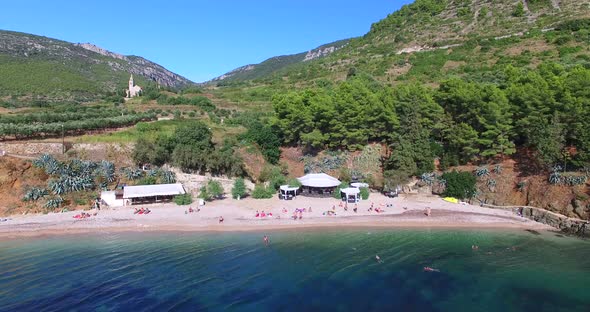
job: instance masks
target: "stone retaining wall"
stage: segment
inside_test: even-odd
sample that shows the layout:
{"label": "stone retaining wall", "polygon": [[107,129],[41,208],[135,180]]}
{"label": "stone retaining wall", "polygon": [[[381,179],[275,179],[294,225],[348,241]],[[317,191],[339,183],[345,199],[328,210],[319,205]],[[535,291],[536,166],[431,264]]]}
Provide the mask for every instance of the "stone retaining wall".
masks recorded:
{"label": "stone retaining wall", "polygon": [[4,150],[7,154],[11,154],[27,156],[37,156],[43,154],[62,154],[62,143],[0,143],[0,150]]}
{"label": "stone retaining wall", "polygon": [[510,210],[517,214],[540,223],[546,224],[560,230],[565,233],[575,235],[582,237],[590,238],[590,221],[572,218],[546,210],[535,207],[525,206],[497,206],[485,204],[481,206],[488,208]]}

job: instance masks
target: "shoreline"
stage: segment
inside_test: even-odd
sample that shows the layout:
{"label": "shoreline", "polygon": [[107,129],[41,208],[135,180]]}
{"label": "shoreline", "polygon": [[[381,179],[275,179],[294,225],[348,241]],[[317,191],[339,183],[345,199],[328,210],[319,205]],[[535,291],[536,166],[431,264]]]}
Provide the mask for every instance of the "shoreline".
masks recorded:
{"label": "shoreline", "polygon": [[[239,201],[227,199],[210,202],[203,206],[199,212],[187,213],[188,206],[178,206],[174,204],[162,204],[146,205],[152,212],[146,216],[133,214],[134,209],[142,206],[126,207],[98,211],[97,216],[79,220],[72,218],[81,211],[40,215],[15,216],[8,221],[0,223],[0,239],[5,240],[27,237],[31,238],[92,233],[120,233],[131,232],[135,233],[180,232],[245,232],[295,230],[369,228],[388,229],[419,228],[430,229],[517,229],[542,231],[556,229],[547,225],[514,215],[511,211],[493,209],[465,204],[455,204],[446,202],[438,197],[414,194],[406,195],[392,199],[379,194],[372,193],[370,199],[359,203],[357,213],[352,211],[353,204],[349,204],[349,208],[346,212],[343,207],[338,207],[339,201],[328,198],[299,198],[291,201],[282,201],[275,198],[266,200],[243,199]],[[291,218],[294,209],[312,206],[313,212],[306,211],[301,220]],[[256,218],[255,215],[258,210],[272,213],[274,217]],[[381,207],[386,211],[380,214],[369,210],[371,205]],[[333,206],[337,216],[325,215]],[[432,215],[427,217],[423,211],[431,207]],[[219,216],[224,216],[224,222],[220,225],[218,221]]]}

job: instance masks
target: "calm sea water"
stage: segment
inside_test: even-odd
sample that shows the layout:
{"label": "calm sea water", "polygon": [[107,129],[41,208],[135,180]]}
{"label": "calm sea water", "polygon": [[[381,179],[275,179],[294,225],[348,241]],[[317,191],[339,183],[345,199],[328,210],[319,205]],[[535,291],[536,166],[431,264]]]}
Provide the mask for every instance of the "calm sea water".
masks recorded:
{"label": "calm sea water", "polygon": [[[257,311],[519,311],[590,311],[590,242],[549,233],[538,235],[524,231],[408,230],[384,230],[367,229],[338,231],[332,230],[297,231],[262,233],[188,233],[142,234],[134,233],[100,234],[0,241],[0,311],[62,311],[66,310],[119,311],[185,311],[216,310]],[[269,234],[271,242],[267,248],[261,241],[264,234]],[[436,268],[441,272],[423,272],[425,266]],[[471,249],[472,243],[480,246],[478,252]],[[381,264],[375,260],[376,254],[382,259]]]}

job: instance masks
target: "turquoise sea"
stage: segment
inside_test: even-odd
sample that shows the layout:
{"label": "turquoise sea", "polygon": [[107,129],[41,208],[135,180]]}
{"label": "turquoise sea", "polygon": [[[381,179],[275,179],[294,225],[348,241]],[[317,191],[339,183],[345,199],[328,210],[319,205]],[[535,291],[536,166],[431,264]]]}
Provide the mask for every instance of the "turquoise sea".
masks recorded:
{"label": "turquoise sea", "polygon": [[[262,233],[130,233],[92,234],[0,241],[0,311],[362,311],[590,311],[590,242],[553,233],[536,233],[519,230],[495,231],[409,229],[405,230],[363,229],[343,230],[299,230]],[[262,239],[265,234],[270,236],[270,246],[265,246]],[[441,272],[424,272],[425,265]],[[480,250],[472,250],[472,244],[478,245]]]}

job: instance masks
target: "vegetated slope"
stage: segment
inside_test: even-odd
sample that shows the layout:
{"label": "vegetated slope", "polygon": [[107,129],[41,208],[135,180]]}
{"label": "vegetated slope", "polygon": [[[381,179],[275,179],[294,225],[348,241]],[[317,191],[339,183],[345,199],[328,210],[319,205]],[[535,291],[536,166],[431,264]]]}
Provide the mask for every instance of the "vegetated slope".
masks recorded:
{"label": "vegetated slope", "polygon": [[190,80],[169,71],[159,65],[140,57],[134,56],[125,56],[107,51],[91,44],[75,44],[59,40],[24,33],[8,31],[0,31],[0,96],[41,96],[45,99],[54,100],[84,100],[93,99],[106,92],[115,92],[120,93],[127,82],[131,72],[138,84],[144,84],[148,81],[152,81],[163,86],[175,88],[191,84]]}
{"label": "vegetated slope", "polygon": [[261,85],[271,85],[275,88],[288,87],[303,87],[313,85],[324,85],[329,82],[342,80],[351,75],[364,72],[381,81],[393,84],[397,81],[417,80],[424,82],[437,82],[451,75],[467,76],[479,80],[494,80],[486,75],[499,71],[508,64],[534,67],[542,61],[553,61],[567,65],[578,64],[590,64],[588,57],[588,39],[573,41],[560,26],[572,20],[582,20],[590,18],[590,0],[564,0],[560,1],[540,0],[498,0],[494,1],[478,0],[417,0],[373,25],[365,36],[353,39],[344,47],[325,57],[307,62],[297,62],[263,77],[256,77]]}
{"label": "vegetated slope", "polygon": [[233,70],[221,76],[212,79],[209,83],[213,83],[217,82],[218,85],[223,85],[231,82],[235,82],[247,80],[253,80],[270,75],[290,65],[309,61],[326,56],[347,45],[350,39],[345,39],[323,45],[310,51],[296,54],[279,56],[273,57],[258,64],[252,64],[243,66]]}

